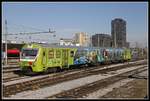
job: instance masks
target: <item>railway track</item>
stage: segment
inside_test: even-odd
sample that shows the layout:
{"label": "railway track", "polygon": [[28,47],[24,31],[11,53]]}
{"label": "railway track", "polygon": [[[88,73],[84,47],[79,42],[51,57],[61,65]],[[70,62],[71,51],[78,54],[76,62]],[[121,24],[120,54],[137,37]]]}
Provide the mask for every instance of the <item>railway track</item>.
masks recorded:
{"label": "railway track", "polygon": [[[3,83],[15,80],[18,80],[23,78],[25,78],[21,76],[23,76],[20,70],[21,69],[17,69],[20,68],[16,66],[10,67],[6,66],[8,67],[5,67],[4,71],[6,71],[2,73],[4,73],[4,76],[6,73],[10,73],[9,77],[5,76],[3,78],[3,82],[5,82]],[[73,68],[66,71],[63,71],[63,74],[65,74],[69,72],[80,71],[86,69],[84,68],[80,67],[82,68]],[[106,66],[109,66],[113,64],[103,64],[103,65],[96,67],[92,66],[87,68],[87,69],[91,69],[102,68]],[[113,63],[116,64],[118,63]],[[12,70],[15,69],[17,70]]]}
{"label": "railway track", "polygon": [[10,76],[12,77],[3,77],[3,83],[10,82],[11,81],[23,79],[31,77],[29,76],[25,76],[21,75],[23,76],[15,75]]}
{"label": "railway track", "polygon": [[35,79],[24,81],[18,83],[6,84],[4,82],[3,87],[3,96],[7,97],[23,91],[32,90],[38,89],[44,87],[51,85],[52,85],[62,82],[71,80],[84,77],[92,75],[95,75],[101,73],[105,73],[109,71],[112,71],[120,69],[129,67],[138,65],[142,64],[146,64],[147,61],[143,62],[125,64],[120,66],[119,64],[119,66],[111,67],[112,66],[105,68],[93,68],[95,69],[91,68],[85,69],[81,71],[77,72],[68,72],[68,74],[66,70],[66,72],[58,73],[54,74],[56,75],[50,75],[52,76],[47,75],[43,77]]}
{"label": "railway track", "polygon": [[[9,64],[6,66],[2,66],[3,69],[2,70],[3,73],[8,73],[20,70],[18,63],[14,64]],[[132,60],[129,62],[133,62],[142,60],[144,59],[140,59],[136,60]]]}
{"label": "railway track", "polygon": [[2,70],[3,73],[7,73],[15,71],[20,70],[19,65],[8,65],[6,66],[2,66],[3,69]]}
{"label": "railway track", "polygon": [[[3,82],[6,82],[16,80],[18,80],[24,77],[21,76],[23,76],[18,65],[13,65],[11,66],[7,66],[3,67],[3,74],[10,73],[9,77],[5,77],[4,75]],[[82,68],[74,68],[72,71],[71,69],[66,72],[70,72],[75,71],[77,70],[77,71],[81,69],[84,69]],[[96,68],[103,68],[104,66],[108,66],[112,64],[104,64],[106,65],[102,65],[97,67]],[[91,69],[96,69],[94,68],[96,67],[91,67]],[[15,76],[13,75],[12,74],[12,73],[16,75]],[[135,61],[130,61],[132,62],[136,61],[134,60]],[[116,64],[115,62],[114,64]],[[11,74],[11,78],[10,76]],[[89,68],[88,67],[88,69],[89,69]]]}
{"label": "railway track", "polygon": [[2,68],[3,68],[2,71],[4,73],[6,73],[18,70],[20,69],[19,66],[19,58],[8,58],[7,61],[7,65],[3,65]]}
{"label": "railway track", "polygon": [[94,83],[91,83],[75,88],[59,93],[51,96],[47,97],[48,99],[55,98],[86,98],[86,97],[89,93],[93,93],[93,92],[108,86],[108,85],[112,84],[116,82],[120,82],[118,81],[129,78],[129,76],[133,75],[133,74],[142,72],[143,71],[148,70],[144,68],[145,66],[142,67],[137,69],[136,69],[123,73],[113,76],[108,78],[93,82]]}

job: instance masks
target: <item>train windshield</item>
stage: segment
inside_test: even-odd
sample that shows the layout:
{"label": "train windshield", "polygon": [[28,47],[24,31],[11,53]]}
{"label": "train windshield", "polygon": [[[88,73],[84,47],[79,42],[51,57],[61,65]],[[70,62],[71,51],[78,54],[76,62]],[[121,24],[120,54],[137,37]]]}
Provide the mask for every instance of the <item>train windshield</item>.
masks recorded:
{"label": "train windshield", "polygon": [[38,50],[39,49],[23,49],[22,52],[22,58],[26,58],[24,59],[28,58],[33,59],[37,56]]}

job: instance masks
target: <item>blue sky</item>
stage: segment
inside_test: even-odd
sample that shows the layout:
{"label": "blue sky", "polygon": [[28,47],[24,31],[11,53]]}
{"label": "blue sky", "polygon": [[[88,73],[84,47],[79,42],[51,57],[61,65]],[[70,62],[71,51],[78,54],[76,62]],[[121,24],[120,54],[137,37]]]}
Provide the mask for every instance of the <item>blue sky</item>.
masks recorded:
{"label": "blue sky", "polygon": [[[112,35],[111,34],[111,20],[112,20],[116,18],[121,18],[127,21],[127,41],[132,42],[137,42],[144,44],[147,42],[148,32],[148,2],[119,2],[121,3],[113,2],[101,2],[83,3],[79,2],[73,3],[72,2],[68,3],[43,2],[43,3],[22,2],[18,3],[3,2],[2,5],[2,17],[3,23],[6,18],[8,22],[8,32],[10,33],[29,32],[46,31],[50,28],[56,31],[56,37],[54,38],[49,34],[42,34],[34,35],[36,36],[31,35],[31,39],[34,40],[40,39],[38,40],[56,41],[60,38],[72,38],[74,33],[82,31],[82,32],[86,32],[90,35],[92,35],[96,33],[104,33]],[[16,36],[22,40],[27,40],[29,39],[27,35],[25,36],[26,35],[22,36]],[[10,39],[11,37],[14,41],[14,37],[10,35]]]}

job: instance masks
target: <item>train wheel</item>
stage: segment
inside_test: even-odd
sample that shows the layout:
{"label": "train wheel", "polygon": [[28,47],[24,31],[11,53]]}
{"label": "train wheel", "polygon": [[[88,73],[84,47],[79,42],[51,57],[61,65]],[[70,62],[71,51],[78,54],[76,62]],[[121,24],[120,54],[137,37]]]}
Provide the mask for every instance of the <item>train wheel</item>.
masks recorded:
{"label": "train wheel", "polygon": [[57,68],[49,68],[45,71],[46,75],[48,73],[53,73],[57,72]]}
{"label": "train wheel", "polygon": [[57,68],[53,68],[52,71],[52,72],[56,73],[57,72]]}
{"label": "train wheel", "polygon": [[88,67],[88,64],[86,62],[85,67]]}
{"label": "train wheel", "polygon": [[57,72],[62,72],[62,69],[59,67],[57,67]]}
{"label": "train wheel", "polygon": [[34,72],[30,69],[26,70],[28,71],[23,71],[23,74],[29,76],[35,76],[39,74]]}

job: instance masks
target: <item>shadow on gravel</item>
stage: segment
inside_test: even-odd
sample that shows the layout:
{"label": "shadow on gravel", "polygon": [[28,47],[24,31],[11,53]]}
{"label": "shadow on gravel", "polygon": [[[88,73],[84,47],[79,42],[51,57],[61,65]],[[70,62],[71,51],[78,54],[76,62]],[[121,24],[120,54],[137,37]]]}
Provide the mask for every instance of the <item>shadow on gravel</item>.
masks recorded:
{"label": "shadow on gravel", "polygon": [[72,99],[72,97],[66,96],[63,96],[59,97],[55,97],[58,99]]}
{"label": "shadow on gravel", "polygon": [[143,76],[137,76],[129,75],[128,78],[141,79],[147,79],[147,77]]}
{"label": "shadow on gravel", "polygon": [[34,74],[36,73],[33,74],[29,73],[27,74],[23,72],[20,70],[15,70],[17,71],[13,71],[13,73],[18,75],[21,76],[36,76],[40,74]]}
{"label": "shadow on gravel", "polygon": [[19,75],[19,76],[23,76],[23,72],[22,74],[21,70],[15,70],[17,71],[13,71],[13,73]]}

